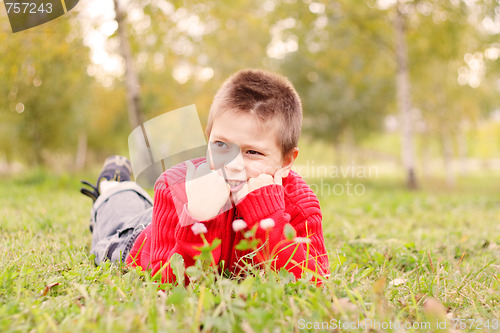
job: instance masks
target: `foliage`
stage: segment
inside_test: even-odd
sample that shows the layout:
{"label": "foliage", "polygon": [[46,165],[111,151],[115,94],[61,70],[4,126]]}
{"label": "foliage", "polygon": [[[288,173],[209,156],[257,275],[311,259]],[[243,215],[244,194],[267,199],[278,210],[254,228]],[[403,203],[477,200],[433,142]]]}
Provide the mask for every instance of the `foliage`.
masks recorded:
{"label": "foliage", "polygon": [[[295,20],[294,26],[284,32],[298,37],[298,50],[286,56],[282,64],[285,73],[293,79],[303,97],[306,114],[305,129],[314,136],[331,142],[359,140],[375,130],[379,130],[385,115],[395,113],[394,83],[395,79],[394,52],[394,6],[387,9],[380,8],[375,1],[359,2],[336,1],[325,3],[283,3],[280,8],[282,17]],[[417,113],[415,119],[416,130],[426,137],[441,140],[443,136],[458,135],[465,124],[473,124],[498,107],[498,99],[494,93],[498,72],[494,71],[495,61],[484,57],[485,49],[499,47],[490,40],[495,33],[485,31],[481,26],[482,17],[491,17],[495,6],[481,2],[475,3],[440,1],[406,1],[402,7],[405,14],[411,75],[412,101]],[[478,75],[478,80],[470,78]]]}
{"label": "foliage", "polygon": [[[382,7],[380,1],[372,0],[361,2],[341,0],[331,1],[184,1],[138,0],[127,2],[129,40],[140,79],[144,120],[189,104],[196,104],[204,123],[213,96],[222,81],[235,71],[246,67],[262,67],[279,72],[289,77],[298,89],[304,104],[304,131],[313,137],[332,143],[359,144],[381,130],[386,115],[395,114],[394,6]],[[4,55],[0,61],[0,94],[5,100],[0,113],[0,152],[10,161],[16,160],[44,162],[44,157],[54,152],[74,153],[80,134],[87,134],[90,153],[126,152],[126,138],[129,133],[122,76],[102,78],[107,70],[92,63],[89,50],[83,43],[85,36],[112,26],[112,22],[98,22],[86,17],[81,4],[71,13],[45,25],[16,34],[0,33],[0,49]],[[418,112],[417,129],[428,142],[458,135],[464,127],[473,126],[498,107],[498,53],[498,32],[484,24],[497,22],[498,3],[491,1],[434,1],[415,0],[403,2],[406,17],[413,103]],[[119,54],[116,33],[109,36],[106,46],[108,53]],[[0,29],[8,32],[8,22],[4,11],[0,11]],[[481,83],[466,78],[477,69]]]}
{"label": "foliage", "polygon": [[[295,281],[289,273],[253,270],[247,276],[231,279],[198,266],[187,268],[186,273],[194,281],[187,287],[159,283],[139,270],[129,270],[119,265],[94,266],[89,250],[88,212],[91,202],[76,191],[78,178],[71,175],[54,176],[43,171],[37,171],[14,179],[1,179],[0,194],[0,248],[3,254],[0,264],[0,331],[5,332],[107,331],[162,332],[181,331],[226,332],[297,331],[303,322],[329,322],[333,319],[348,322],[366,319],[381,322],[416,323],[446,319],[450,331],[455,319],[475,320],[474,325],[499,318],[500,312],[498,265],[500,242],[498,235],[498,184],[489,181],[491,176],[483,175],[460,183],[461,192],[449,193],[438,184],[419,193],[407,193],[395,179],[350,179],[365,185],[366,191],[363,196],[334,195],[324,190],[318,193],[324,216],[324,231],[332,274],[329,281],[320,289],[308,282],[309,277]],[[345,179],[325,180],[332,185]],[[311,184],[320,180],[310,179]]]}
{"label": "foliage", "polygon": [[[373,130],[380,129],[384,115],[390,111],[390,105],[394,99],[394,74],[395,68],[390,48],[386,45],[386,41],[380,41],[371,34],[387,35],[393,32],[382,24],[385,18],[383,13],[360,2],[330,2],[315,10],[312,4],[298,2],[294,4],[282,4],[281,11],[296,14],[289,17],[295,20],[294,27],[285,32],[298,36],[298,50],[286,56],[283,61],[284,72],[292,79],[303,98],[305,116],[304,129],[313,136],[335,143],[360,139]],[[353,134],[354,138],[344,136]]]}
{"label": "foliage", "polygon": [[[0,107],[0,118],[3,129],[0,133],[0,146],[9,159],[18,158],[30,163],[44,163],[44,153],[51,151],[75,149],[79,131],[74,129],[83,127],[87,121],[86,112],[89,105],[85,102],[90,80],[86,74],[86,67],[89,62],[89,51],[82,41],[82,33],[77,25],[66,20],[59,19],[47,24],[42,28],[35,28],[14,34],[0,33],[0,52],[4,55],[0,63],[0,92],[4,102]],[[7,17],[2,14],[0,22],[5,24]]]}

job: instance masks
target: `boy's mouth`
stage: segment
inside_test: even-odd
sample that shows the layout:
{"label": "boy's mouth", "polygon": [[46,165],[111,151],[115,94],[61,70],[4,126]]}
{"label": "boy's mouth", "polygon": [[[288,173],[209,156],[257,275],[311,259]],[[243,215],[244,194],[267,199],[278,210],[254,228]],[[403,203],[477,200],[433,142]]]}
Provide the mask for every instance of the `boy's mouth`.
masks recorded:
{"label": "boy's mouth", "polygon": [[226,180],[227,184],[229,184],[231,192],[236,192],[240,190],[246,182],[247,181],[233,180]]}

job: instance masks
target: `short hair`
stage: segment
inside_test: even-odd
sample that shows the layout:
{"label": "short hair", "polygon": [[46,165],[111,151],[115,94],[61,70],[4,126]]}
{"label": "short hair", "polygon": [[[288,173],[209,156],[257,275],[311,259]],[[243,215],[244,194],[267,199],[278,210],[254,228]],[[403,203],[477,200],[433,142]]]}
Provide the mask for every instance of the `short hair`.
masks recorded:
{"label": "short hair", "polygon": [[206,132],[208,138],[210,135],[214,120],[227,111],[236,112],[244,112],[254,114],[264,122],[274,119],[278,119],[280,126],[278,133],[278,144],[281,148],[283,156],[297,146],[302,124],[302,107],[299,95],[289,80],[279,74],[257,69],[247,69],[235,73],[224,82],[214,97],[209,113]]}

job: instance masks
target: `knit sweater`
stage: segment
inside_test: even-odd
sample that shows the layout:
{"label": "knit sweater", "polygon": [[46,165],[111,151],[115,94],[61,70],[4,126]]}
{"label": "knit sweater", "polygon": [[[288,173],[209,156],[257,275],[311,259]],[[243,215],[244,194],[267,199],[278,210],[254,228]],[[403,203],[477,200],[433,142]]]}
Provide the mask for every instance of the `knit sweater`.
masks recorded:
{"label": "knit sweater", "polygon": [[[224,266],[233,272],[238,272],[242,265],[243,257],[251,252],[250,250],[238,250],[234,247],[244,238],[244,232],[256,227],[255,235],[249,240],[255,240],[260,248],[254,258],[258,262],[272,262],[272,267],[278,270],[283,267],[298,278],[305,272],[313,272],[314,280],[321,283],[320,277],[329,275],[329,267],[321,223],[322,217],[318,199],[311,189],[297,173],[290,171],[288,177],[283,178],[282,185],[273,184],[262,187],[251,192],[235,206],[206,221],[198,221],[193,219],[188,212],[185,188],[186,164],[182,163],[164,172],[158,179],[155,185],[155,191],[152,221],[137,238],[127,259],[127,264],[152,270],[153,275],[161,270],[162,282],[175,282],[175,276],[169,264],[170,259],[175,252],[183,257],[186,267],[194,265],[196,256],[200,254],[199,248],[205,244],[201,234],[195,234],[191,228],[193,223],[200,222],[206,226],[207,232],[203,235],[210,245],[216,238],[222,242],[211,252],[216,265],[224,261]],[[284,236],[285,224],[289,224],[296,230],[296,237],[293,241]],[[233,221],[238,218],[243,219],[247,225],[246,229],[235,232],[232,226]],[[274,227],[267,229],[261,228],[260,221],[270,218],[274,221]],[[191,160],[196,167],[205,161],[205,158]]]}

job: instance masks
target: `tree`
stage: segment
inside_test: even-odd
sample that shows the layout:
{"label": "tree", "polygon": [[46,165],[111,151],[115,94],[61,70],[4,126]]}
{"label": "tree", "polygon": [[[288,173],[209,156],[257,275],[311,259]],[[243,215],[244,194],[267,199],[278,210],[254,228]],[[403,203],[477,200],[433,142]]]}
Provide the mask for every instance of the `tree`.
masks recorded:
{"label": "tree", "polygon": [[132,130],[133,129],[143,124],[143,119],[140,94],[140,85],[137,73],[134,67],[134,63],[128,39],[128,31],[125,20],[125,14],[121,7],[119,0],[113,0],[116,15],[116,19],[118,26],[118,35],[120,43],[120,51],[125,63],[125,79],[127,95],[129,115],[129,119]]}
{"label": "tree", "polygon": [[305,113],[304,130],[314,137],[333,143],[337,153],[337,163],[341,164],[340,151],[342,141],[359,141],[375,130],[380,129],[384,115],[388,112],[392,97],[394,86],[392,79],[394,63],[388,55],[388,46],[384,40],[373,38],[373,31],[384,34],[388,29],[380,24],[382,20],[380,14],[362,3],[344,2],[331,2],[324,4],[308,5],[302,2],[292,4],[282,4],[279,9],[282,14],[281,20],[294,19],[294,26],[283,33],[283,38],[291,38],[285,34],[292,34],[296,37],[298,45],[297,51],[291,52],[284,57],[282,64],[283,72],[292,79],[303,99]]}
{"label": "tree", "polygon": [[[0,61],[0,74],[2,78],[0,90],[9,102],[2,105],[0,115],[3,125],[9,130],[0,132],[1,142],[6,142],[2,148],[10,160],[19,159],[35,164],[44,164],[49,162],[47,152],[55,150],[68,151],[76,147],[77,138],[74,134],[75,128],[81,126],[86,118],[82,115],[86,110],[85,97],[89,82],[86,72],[86,67],[89,61],[89,50],[83,44],[78,24],[67,19],[60,18],[41,27],[13,34],[0,34],[0,52],[4,55]],[[0,22],[5,23],[6,17],[0,17]]]}
{"label": "tree", "polygon": [[397,82],[397,98],[400,115],[401,129],[401,153],[403,165],[406,175],[406,184],[409,189],[416,190],[418,186],[415,171],[415,155],[412,112],[411,97],[409,74],[408,53],[406,43],[406,39],[404,17],[398,4],[395,9],[396,12],[394,24],[395,28],[395,35],[397,72],[396,76]]}
{"label": "tree", "polygon": [[[447,182],[452,187],[456,181],[452,164],[456,149],[464,160],[466,154],[464,124],[475,124],[483,114],[494,108],[495,103],[491,89],[492,85],[478,83],[487,79],[480,73],[474,73],[467,63],[467,59],[473,62],[476,69],[486,65],[482,60],[482,54],[488,46],[488,36],[473,22],[479,5],[462,2],[437,1],[423,5],[418,1],[406,4],[406,9],[409,23],[408,35],[410,55],[412,61],[411,72],[413,91],[413,100],[421,115],[421,120],[424,126],[422,135],[426,145],[432,140],[439,142],[443,157]],[[490,76],[494,72],[489,71]]]}

